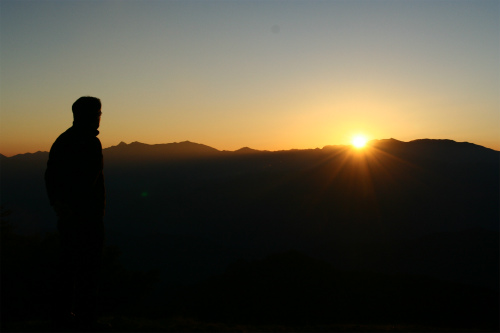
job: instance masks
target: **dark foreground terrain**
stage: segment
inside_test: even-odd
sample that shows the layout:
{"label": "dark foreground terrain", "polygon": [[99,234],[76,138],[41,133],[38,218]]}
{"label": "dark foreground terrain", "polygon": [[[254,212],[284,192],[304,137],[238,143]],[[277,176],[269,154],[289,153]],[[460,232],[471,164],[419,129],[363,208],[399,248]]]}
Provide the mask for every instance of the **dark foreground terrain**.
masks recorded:
{"label": "dark foreground terrain", "polygon": [[[391,324],[383,325],[314,325],[298,326],[276,325],[233,325],[224,323],[208,322],[204,322],[190,318],[171,318],[155,320],[145,318],[123,317],[103,317],[102,321],[111,324],[110,332],[495,332],[498,330],[483,329],[462,329],[426,326],[406,325],[395,325]],[[11,323],[4,332],[51,332],[49,322],[45,321],[31,321],[25,322]]]}
{"label": "dark foreground terrain", "polygon": [[[106,219],[107,240],[100,308],[103,320],[111,323],[116,331],[499,331],[499,251],[500,153],[480,146],[446,140],[418,140],[407,143],[391,139],[372,142],[368,149],[358,150],[341,146],[331,146],[321,149],[269,152],[246,149],[227,152],[188,142],[164,145],[122,144],[104,150],[108,203]],[[52,275],[57,246],[54,218],[45,195],[43,180],[47,152],[1,158],[2,214],[1,253],[2,313],[2,331],[50,331],[47,320],[50,307]]]}

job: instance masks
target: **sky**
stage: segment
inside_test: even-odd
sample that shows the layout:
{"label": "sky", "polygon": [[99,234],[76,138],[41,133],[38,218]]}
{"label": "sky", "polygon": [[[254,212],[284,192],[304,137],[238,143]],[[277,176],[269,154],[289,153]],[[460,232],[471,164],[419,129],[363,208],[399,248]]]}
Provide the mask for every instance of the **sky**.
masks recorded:
{"label": "sky", "polygon": [[101,99],[103,112],[99,137],[104,147],[137,141],[150,144],[190,141],[205,144],[220,150],[236,150],[245,146],[263,150],[303,149],[350,143],[354,134],[363,134],[369,139],[393,138],[404,141],[426,138],[467,141],[500,151],[500,1],[391,0],[339,1],[213,1],[89,1],[18,1],[0,0],[0,153],[7,156],[23,153],[49,150],[56,137],[72,125],[71,104],[81,96],[95,96]]}

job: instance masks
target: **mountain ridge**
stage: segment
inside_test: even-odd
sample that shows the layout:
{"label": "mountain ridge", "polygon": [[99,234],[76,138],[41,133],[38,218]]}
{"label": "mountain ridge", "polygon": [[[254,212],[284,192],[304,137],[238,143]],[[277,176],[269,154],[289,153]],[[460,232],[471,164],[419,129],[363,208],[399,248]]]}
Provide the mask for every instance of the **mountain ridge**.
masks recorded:
{"label": "mountain ridge", "polygon": [[[122,141],[116,145],[107,147],[103,149],[103,153],[106,157],[110,155],[114,157],[123,154],[137,154],[150,158],[156,154],[169,154],[176,157],[188,157],[189,155],[222,156],[229,154],[235,154],[242,155],[247,154],[266,153],[289,152],[317,150],[344,149],[353,147],[350,145],[326,145],[321,148],[291,149],[271,151],[254,149],[249,147],[243,147],[234,151],[226,150],[220,150],[201,143],[197,143],[186,140],[187,141],[157,144],[148,144],[135,141],[128,144]],[[369,141],[366,148],[374,147],[377,148],[389,148],[392,150],[400,150],[403,148],[414,148],[439,147],[442,149],[452,149],[465,148],[470,151],[473,149],[494,152],[498,153],[499,151],[473,143],[467,142],[460,142],[448,139],[419,139],[408,141],[402,141],[392,138],[388,139],[377,139]],[[35,159],[41,157],[45,158],[48,153],[47,151],[38,151],[34,153],[24,153],[18,154],[8,157],[4,155],[0,154],[0,161],[5,161],[13,159],[21,160],[30,159]]]}
{"label": "mountain ridge", "polygon": [[[244,148],[241,152],[220,151],[204,145],[187,142],[151,146],[139,142],[116,145],[117,156],[113,158],[109,148],[104,150],[107,199],[106,222],[109,243],[119,245],[128,264],[146,269],[157,267],[175,267],[176,274],[168,277],[169,281],[193,281],[224,269],[225,265],[237,257],[250,258],[292,249],[322,258],[341,268],[354,269],[407,272],[424,272],[435,277],[495,287],[498,275],[499,184],[500,152],[471,144],[446,141],[425,140],[407,143],[392,139],[372,142],[372,146],[361,150],[348,146],[333,146],[315,149],[263,152]],[[15,213],[9,218],[17,228],[27,234],[43,231],[54,231],[56,220],[46,197],[43,177],[48,153],[41,152],[3,160],[0,183],[2,187],[2,204]],[[181,150],[189,156],[170,159],[157,158],[165,148],[175,151]],[[177,258],[181,252],[185,262],[193,266],[179,265]],[[482,228],[485,232],[470,232],[474,228]],[[153,158],[148,155],[140,150],[152,151]],[[202,240],[188,236],[193,234],[200,235]]]}

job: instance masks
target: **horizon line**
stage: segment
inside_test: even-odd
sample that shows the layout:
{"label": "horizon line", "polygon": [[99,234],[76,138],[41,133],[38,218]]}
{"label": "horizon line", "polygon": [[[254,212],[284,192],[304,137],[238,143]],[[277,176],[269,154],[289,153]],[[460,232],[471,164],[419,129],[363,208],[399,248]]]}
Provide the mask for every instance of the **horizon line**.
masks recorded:
{"label": "horizon line", "polygon": [[[128,143],[121,141],[118,144],[109,146],[102,149],[104,150],[122,145],[129,145],[137,143],[150,146],[159,145],[164,145],[184,143],[191,143],[206,146],[221,152],[235,152],[246,148],[260,152],[276,152],[296,150],[308,150],[323,149],[326,147],[345,147],[354,146],[351,144],[327,144],[322,147],[308,148],[295,148],[272,150],[264,150],[256,149],[246,146],[239,148],[235,150],[223,150],[201,143],[186,140],[182,141],[178,141],[165,143],[147,143],[135,141]],[[367,146],[375,141],[385,141],[392,140],[404,143],[408,143],[416,141],[428,140],[433,141],[449,141],[457,143],[463,143],[470,144],[488,149],[495,151],[500,152],[499,150],[467,141],[457,141],[450,139],[432,139],[428,138],[416,139],[405,141],[393,138],[386,139],[372,139],[367,142]],[[34,152],[29,152],[14,154],[9,156],[4,154],[0,153],[1,156],[8,158],[14,157],[20,155],[43,153],[49,153],[50,148],[49,151],[41,150]]]}

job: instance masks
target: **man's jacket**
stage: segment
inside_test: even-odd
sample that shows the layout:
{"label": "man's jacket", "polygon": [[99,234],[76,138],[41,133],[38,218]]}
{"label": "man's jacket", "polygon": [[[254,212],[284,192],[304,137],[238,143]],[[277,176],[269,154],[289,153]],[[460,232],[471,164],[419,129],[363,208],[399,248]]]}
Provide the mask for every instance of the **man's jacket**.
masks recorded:
{"label": "man's jacket", "polygon": [[96,130],[85,126],[78,126],[74,125],[58,137],[51,148],[45,174],[45,182],[48,196],[52,206],[63,205],[69,208],[72,214],[91,217],[104,216],[105,204],[105,190],[103,172],[103,159],[101,142],[96,136],[100,133]]}

